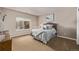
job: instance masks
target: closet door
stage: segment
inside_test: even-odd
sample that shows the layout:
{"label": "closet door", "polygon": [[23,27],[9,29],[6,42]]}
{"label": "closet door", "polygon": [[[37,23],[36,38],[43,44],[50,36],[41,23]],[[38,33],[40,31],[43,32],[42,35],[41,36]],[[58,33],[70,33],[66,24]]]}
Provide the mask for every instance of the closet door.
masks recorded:
{"label": "closet door", "polygon": [[77,43],[79,46],[79,8],[77,8]]}

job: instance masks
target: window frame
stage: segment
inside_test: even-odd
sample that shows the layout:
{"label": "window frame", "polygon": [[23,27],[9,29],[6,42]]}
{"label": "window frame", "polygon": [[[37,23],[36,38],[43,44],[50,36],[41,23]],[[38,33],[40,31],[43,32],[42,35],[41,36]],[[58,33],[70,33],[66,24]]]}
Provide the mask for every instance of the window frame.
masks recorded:
{"label": "window frame", "polygon": [[[27,30],[31,29],[31,20],[27,18],[24,17],[16,17],[16,31],[20,31]],[[27,21],[29,22],[29,28],[27,29],[22,28],[24,29],[18,29],[17,26],[17,18],[19,19],[20,18],[24,20],[18,20],[19,21],[24,21],[22,22]]]}

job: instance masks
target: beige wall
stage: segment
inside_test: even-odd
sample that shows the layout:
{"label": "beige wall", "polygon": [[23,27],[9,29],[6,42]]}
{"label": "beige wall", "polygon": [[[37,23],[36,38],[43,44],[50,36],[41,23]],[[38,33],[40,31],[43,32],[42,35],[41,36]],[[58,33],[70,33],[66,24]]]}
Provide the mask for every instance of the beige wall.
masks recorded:
{"label": "beige wall", "polygon": [[[57,26],[58,36],[62,36],[70,38],[76,39],[76,8],[72,7],[74,8],[70,7],[71,8],[67,7],[69,8],[65,7],[67,8],[61,7],[63,8],[58,7],[60,8],[54,8],[53,14],[54,12],[55,16],[54,14],[55,18],[56,19],[54,19],[57,24]],[[44,21],[45,23],[45,16],[47,15],[43,15],[39,17],[39,25],[43,23]]]}
{"label": "beige wall", "polygon": [[[64,7],[60,8],[61,7],[57,8],[54,8],[53,12],[55,15],[55,19],[54,19],[57,24],[58,31],[57,29],[58,32],[58,35],[61,36],[67,37],[71,38],[76,39],[76,8],[72,7],[74,8],[62,8]],[[10,32],[11,35],[14,36],[20,35],[24,34],[22,35],[30,33],[30,30],[18,31],[16,31],[16,17],[18,16],[25,17],[29,17],[27,18],[31,19],[31,28],[34,28],[32,27],[37,26],[43,23],[44,21],[45,23],[45,16],[48,14],[44,15],[39,16],[39,17],[27,14],[15,11],[6,9],[7,10],[2,11],[4,12],[8,15],[7,16],[5,20],[5,23]]]}
{"label": "beige wall", "polygon": [[76,41],[79,46],[79,6],[77,9],[77,40]]}
{"label": "beige wall", "polygon": [[4,22],[6,26],[6,28],[8,28],[12,37],[22,35],[29,34],[30,33],[30,29],[28,30],[16,31],[16,17],[18,16],[21,17],[19,16],[26,18],[27,18],[31,20],[31,25],[30,25],[32,29],[34,27],[32,26],[37,26],[38,25],[37,20],[37,16],[35,16],[23,13],[11,10],[7,9],[3,9],[5,10],[3,12],[8,15],[6,16],[5,21],[6,22]]}

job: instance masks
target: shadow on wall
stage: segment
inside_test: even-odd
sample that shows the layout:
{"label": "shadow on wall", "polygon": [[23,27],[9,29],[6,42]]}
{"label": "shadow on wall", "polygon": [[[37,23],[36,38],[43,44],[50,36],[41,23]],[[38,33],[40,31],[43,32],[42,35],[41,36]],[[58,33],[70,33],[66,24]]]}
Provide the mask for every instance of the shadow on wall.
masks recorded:
{"label": "shadow on wall", "polygon": [[74,28],[67,27],[60,25],[59,24],[57,28],[58,32],[58,35],[61,36],[67,37],[71,38],[76,39],[76,29]]}

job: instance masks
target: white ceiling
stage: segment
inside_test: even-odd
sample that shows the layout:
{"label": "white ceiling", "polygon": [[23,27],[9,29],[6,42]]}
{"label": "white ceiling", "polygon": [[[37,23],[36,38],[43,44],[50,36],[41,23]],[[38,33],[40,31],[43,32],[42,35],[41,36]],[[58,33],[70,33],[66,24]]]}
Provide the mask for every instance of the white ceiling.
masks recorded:
{"label": "white ceiling", "polygon": [[41,15],[48,14],[54,11],[54,8],[52,7],[6,7],[6,8],[18,11],[30,14],[38,16]]}

